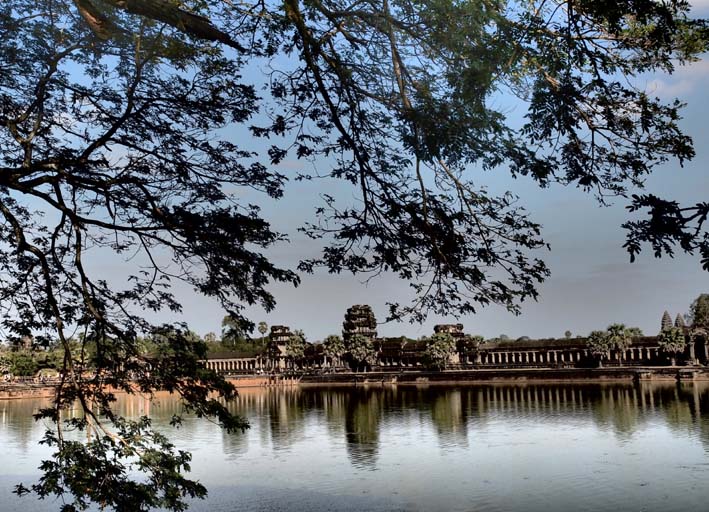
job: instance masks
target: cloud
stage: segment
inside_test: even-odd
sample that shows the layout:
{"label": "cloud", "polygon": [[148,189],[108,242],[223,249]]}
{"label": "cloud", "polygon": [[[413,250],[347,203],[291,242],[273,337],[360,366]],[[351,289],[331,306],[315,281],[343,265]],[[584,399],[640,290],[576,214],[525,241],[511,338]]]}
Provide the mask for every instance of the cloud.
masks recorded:
{"label": "cloud", "polygon": [[[693,93],[700,88],[704,91],[704,86],[709,78],[709,60],[702,60],[690,64],[678,67],[673,75],[665,75],[661,78],[657,77],[650,80],[644,88],[649,94],[658,96],[664,99],[683,98]],[[708,6],[709,6],[709,0],[704,0]]]}
{"label": "cloud", "polygon": [[693,14],[697,14],[697,11],[703,11],[709,9],[709,0],[693,0],[689,2],[691,6]]}

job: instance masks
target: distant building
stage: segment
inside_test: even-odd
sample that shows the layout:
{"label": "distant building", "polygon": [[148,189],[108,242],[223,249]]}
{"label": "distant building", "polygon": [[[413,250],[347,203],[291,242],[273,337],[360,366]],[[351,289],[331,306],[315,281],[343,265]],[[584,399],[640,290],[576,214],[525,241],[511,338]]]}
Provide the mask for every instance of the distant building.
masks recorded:
{"label": "distant building", "polygon": [[[456,350],[447,366],[451,369],[518,368],[590,368],[598,365],[598,358],[590,352],[586,339],[582,337],[558,339],[533,339],[522,337],[516,340],[499,338],[486,341],[465,334],[463,324],[438,324],[434,328],[434,333],[448,333],[456,339]],[[250,357],[234,353],[211,354],[206,362],[207,366],[224,373],[275,372],[326,368],[330,364],[321,344],[307,344],[303,357],[296,362],[287,363],[286,344],[293,333],[288,326],[273,325],[270,332],[268,345],[262,353]],[[376,319],[370,305],[354,305],[347,310],[343,324],[343,337],[346,342],[357,333],[372,340],[376,358],[371,370],[391,371],[395,369],[408,370],[423,369],[424,354],[427,346],[427,340],[414,340],[403,337],[377,338]],[[612,351],[603,357],[603,366],[659,366],[671,364],[670,354],[664,353],[656,336],[638,336],[633,339],[631,345],[625,351]],[[709,364],[709,333],[702,329],[683,328],[687,337],[687,348],[679,358],[683,364]],[[680,316],[675,322],[676,327],[682,327],[682,320]],[[667,326],[668,314],[663,316],[663,326]]]}
{"label": "distant building", "polygon": [[461,338],[465,336],[464,331],[463,332],[464,326],[460,323],[455,324],[439,324],[434,326],[434,333],[446,333],[450,334],[455,338]]}
{"label": "distant building", "polygon": [[354,335],[358,334],[373,340],[377,337],[377,323],[372,308],[368,305],[353,305],[347,310],[343,324],[343,338],[345,342]]}
{"label": "distant building", "polygon": [[288,326],[274,325],[270,327],[269,342],[279,345],[285,345],[293,334]]}

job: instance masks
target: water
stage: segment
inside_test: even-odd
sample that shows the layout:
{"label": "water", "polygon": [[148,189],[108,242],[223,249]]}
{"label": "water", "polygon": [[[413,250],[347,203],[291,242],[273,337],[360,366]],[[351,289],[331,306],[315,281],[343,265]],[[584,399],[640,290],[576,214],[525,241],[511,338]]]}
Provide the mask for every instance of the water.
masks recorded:
{"label": "water", "polygon": [[[170,429],[167,421],[180,407],[172,397],[151,405],[141,398],[122,398],[119,405],[126,415],[150,414],[179,447],[193,451],[193,475],[210,489],[208,500],[193,503],[191,510],[200,511],[456,511],[641,511],[706,510],[709,488],[709,384],[666,384],[644,385],[561,385],[430,387],[263,389],[243,390],[233,408],[250,420],[252,427],[246,434],[227,434],[205,420],[188,418],[180,430]],[[36,467],[48,451],[36,445],[45,427],[32,421],[31,414],[45,403],[39,400],[0,402],[0,510],[58,510],[59,504],[12,496],[11,487],[18,482],[30,483],[38,475]]]}

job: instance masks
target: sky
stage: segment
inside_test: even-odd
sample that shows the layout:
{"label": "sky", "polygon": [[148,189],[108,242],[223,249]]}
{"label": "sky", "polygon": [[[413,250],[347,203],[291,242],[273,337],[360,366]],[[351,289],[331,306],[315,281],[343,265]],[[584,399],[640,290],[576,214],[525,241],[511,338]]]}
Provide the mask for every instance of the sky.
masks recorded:
{"label": "sky", "polygon": [[[639,327],[648,335],[657,334],[663,311],[668,310],[673,317],[678,313],[686,313],[692,300],[701,293],[709,292],[709,273],[702,270],[698,258],[679,254],[674,258],[656,259],[646,247],[633,265],[622,246],[626,235],[620,226],[628,217],[626,200],[620,199],[608,207],[602,207],[589,195],[572,187],[551,187],[543,190],[525,179],[513,180],[505,171],[475,177],[476,181],[497,190],[510,190],[521,197],[521,202],[543,226],[543,234],[552,250],[541,255],[551,270],[551,277],[541,286],[539,300],[523,303],[521,315],[515,316],[502,307],[493,305],[482,308],[475,314],[456,319],[431,316],[423,324],[391,323],[379,325],[379,335],[417,337],[430,334],[437,323],[462,322],[467,333],[493,337],[503,334],[512,337],[562,337],[568,329],[575,335],[582,335],[616,322]],[[257,307],[248,307],[246,313],[254,322],[265,321],[269,325],[285,325],[304,331],[310,342],[340,332],[345,311],[352,304],[371,304],[379,321],[384,321],[389,300],[405,302],[412,297],[407,283],[387,275],[365,283],[363,277],[348,274],[334,275],[319,272],[303,276],[299,288],[277,285],[270,287],[278,303],[275,311],[267,312]],[[709,199],[709,96],[706,85],[709,81],[709,62],[708,58],[680,69],[672,76],[647,76],[646,89],[669,101],[677,96],[688,103],[681,126],[694,140],[697,156],[682,169],[674,162],[657,169],[647,182],[645,191],[689,204]],[[262,212],[275,229],[290,236],[290,243],[276,246],[267,253],[281,265],[294,269],[300,259],[317,254],[318,246],[296,231],[304,221],[310,219],[323,185],[319,182],[291,183],[277,205]],[[184,287],[176,287],[177,295],[183,302],[184,312],[180,318],[198,333],[219,332],[224,311],[215,303]],[[113,259],[96,262],[96,270],[109,274],[122,272],[123,264]],[[280,170],[292,177],[302,166],[299,162],[285,161]],[[696,14],[709,15],[709,0],[696,3]]]}

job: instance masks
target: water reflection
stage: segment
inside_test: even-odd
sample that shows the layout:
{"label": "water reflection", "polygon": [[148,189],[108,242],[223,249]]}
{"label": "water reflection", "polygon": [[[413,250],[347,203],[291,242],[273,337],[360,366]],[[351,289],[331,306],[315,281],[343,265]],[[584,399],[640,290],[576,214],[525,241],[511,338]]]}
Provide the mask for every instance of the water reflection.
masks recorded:
{"label": "water reflection", "polygon": [[[459,387],[415,386],[261,389],[243,389],[230,410],[250,419],[262,437],[261,442],[269,441],[275,450],[286,450],[305,437],[308,422],[315,421],[326,425],[329,436],[343,436],[353,464],[372,465],[376,462],[382,423],[396,423],[404,417],[416,416],[418,421],[431,424],[442,445],[468,446],[470,431],[492,419],[514,417],[519,421],[526,419],[547,423],[570,423],[590,417],[600,430],[611,431],[619,438],[627,438],[650,421],[663,421],[676,432],[698,433],[709,451],[709,383],[680,383],[667,382],[635,385],[530,385],[516,386],[500,385]],[[0,401],[0,424],[4,436],[26,447],[32,440],[36,426],[31,416],[49,403],[43,399]],[[153,402],[142,396],[122,397],[116,405],[120,414],[130,417],[149,415],[159,424],[183,412],[180,402],[169,396],[162,396]],[[235,454],[248,448],[248,436],[224,434],[224,441]]]}
{"label": "water reflection", "polygon": [[[194,471],[203,482],[217,486],[244,485],[259,486],[259,490],[243,491],[255,504],[257,496],[293,496],[293,503],[323,502],[326,510],[336,505],[322,496],[364,496],[378,499],[371,509],[392,502],[381,510],[615,510],[629,507],[659,510],[670,498],[677,508],[698,508],[706,497],[703,483],[709,475],[709,383],[671,383],[564,385],[389,386],[242,390],[231,410],[248,418],[253,427],[245,434],[228,434],[202,419],[187,418],[179,432],[167,426],[171,416],[182,412],[179,402],[167,395],[152,403],[142,397],[120,397],[118,411],[127,416],[151,415],[156,426],[170,433],[177,444],[195,452]],[[11,460],[28,460],[0,470],[0,475],[31,474],[41,459],[34,450],[44,427],[33,422],[31,414],[47,403],[40,400],[0,402],[0,442]],[[599,506],[598,491],[603,488],[603,506]],[[203,510],[218,510],[213,504]],[[288,507],[276,504],[274,510]],[[222,510],[234,509],[231,503]],[[347,507],[345,501],[335,508]]]}
{"label": "water reflection", "polygon": [[[231,410],[243,415],[258,423],[260,434],[269,437],[275,450],[287,449],[303,438],[308,421],[322,421],[326,425],[329,436],[343,436],[352,463],[363,467],[376,465],[382,423],[396,423],[406,416],[417,415],[418,421],[431,424],[442,446],[467,447],[470,432],[490,420],[511,417],[550,424],[561,423],[568,425],[591,418],[600,430],[610,431],[620,439],[627,439],[650,421],[664,421],[670,428],[679,432],[698,433],[709,451],[709,383],[679,384],[670,382],[635,385],[554,385],[439,387],[402,387],[313,388],[274,390],[243,390]],[[14,414],[13,418],[26,423],[26,413],[32,408],[26,403],[22,411]],[[178,410],[174,408],[160,410],[160,417],[166,417]],[[240,442],[226,436],[235,446]]]}

